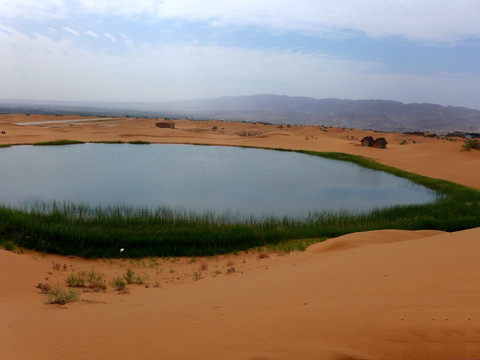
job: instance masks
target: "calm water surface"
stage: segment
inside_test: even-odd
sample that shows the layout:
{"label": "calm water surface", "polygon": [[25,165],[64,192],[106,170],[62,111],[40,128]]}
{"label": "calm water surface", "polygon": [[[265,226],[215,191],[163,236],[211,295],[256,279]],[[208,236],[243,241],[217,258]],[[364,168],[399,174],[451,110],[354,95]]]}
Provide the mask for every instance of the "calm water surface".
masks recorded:
{"label": "calm water surface", "polygon": [[305,216],[309,211],[338,210],[343,209],[359,211],[391,205],[427,203],[435,199],[435,193],[404,179],[385,173],[363,168],[355,164],[296,153],[228,147],[175,145],[81,144],[65,146],[17,146],[0,149],[0,202],[18,206],[35,201],[65,200],[96,205],[111,205],[124,204],[154,208],[161,206],[199,211],[210,210],[220,213],[227,211],[248,215]]}

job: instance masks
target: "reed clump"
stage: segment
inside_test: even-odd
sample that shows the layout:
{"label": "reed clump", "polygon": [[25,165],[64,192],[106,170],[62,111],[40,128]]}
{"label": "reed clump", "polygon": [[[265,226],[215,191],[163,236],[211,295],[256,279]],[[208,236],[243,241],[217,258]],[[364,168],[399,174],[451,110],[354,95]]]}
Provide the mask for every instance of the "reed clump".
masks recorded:
{"label": "reed clump", "polygon": [[[216,216],[210,213],[192,213],[167,209],[159,209],[153,212],[125,207],[93,208],[86,205],[67,203],[63,206],[54,203],[50,203],[24,210],[0,206],[0,232],[3,237],[22,247],[50,253],[90,257],[207,256],[244,250],[257,247],[270,245],[286,251],[305,248],[304,242],[288,243],[295,239],[318,239],[337,236],[353,232],[390,228],[414,230],[419,229],[432,229],[453,231],[480,226],[480,196],[477,191],[442,197],[430,204],[388,207],[363,213],[338,212],[332,213],[313,213],[304,219],[264,217],[235,218],[229,215]],[[126,248],[123,253],[118,252],[120,248]]]}

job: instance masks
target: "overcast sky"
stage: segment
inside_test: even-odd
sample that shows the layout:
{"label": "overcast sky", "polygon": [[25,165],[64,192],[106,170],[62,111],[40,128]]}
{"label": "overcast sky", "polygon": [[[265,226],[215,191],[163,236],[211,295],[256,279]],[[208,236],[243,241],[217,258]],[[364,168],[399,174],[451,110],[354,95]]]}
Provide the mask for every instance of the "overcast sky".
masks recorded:
{"label": "overcast sky", "polygon": [[405,102],[426,102],[480,108],[480,0],[162,0],[0,0],[0,98],[9,99],[103,101],[162,101],[235,95],[272,94],[321,98],[370,99],[387,99]]}

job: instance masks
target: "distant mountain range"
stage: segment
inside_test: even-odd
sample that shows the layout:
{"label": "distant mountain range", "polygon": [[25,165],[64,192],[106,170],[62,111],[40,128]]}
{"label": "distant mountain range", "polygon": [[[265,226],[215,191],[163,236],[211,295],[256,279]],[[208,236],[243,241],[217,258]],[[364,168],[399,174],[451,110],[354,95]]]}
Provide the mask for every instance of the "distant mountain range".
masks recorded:
{"label": "distant mountain range", "polygon": [[299,125],[319,125],[401,132],[408,131],[430,131],[438,133],[445,133],[455,131],[480,132],[480,110],[432,104],[405,104],[400,102],[385,100],[363,100],[317,99],[306,97],[294,97],[274,95],[255,95],[251,96],[222,97],[214,99],[202,99],[181,101],[148,103],[92,102],[54,102],[0,101],[0,112],[44,113],[59,114],[138,116],[159,117],[187,117],[191,119],[212,119],[234,121],[260,122]]}
{"label": "distant mountain range", "polygon": [[285,123],[303,125],[319,125],[390,131],[432,131],[440,133],[444,133],[456,130],[467,131],[480,131],[480,111],[466,108],[431,104],[405,104],[400,102],[384,100],[352,100],[330,99],[317,99],[306,97],[293,97],[273,95],[256,95],[254,96],[224,97],[213,99],[184,101],[165,103],[163,109],[172,111],[181,110],[189,116],[239,121],[260,121],[274,123]]}

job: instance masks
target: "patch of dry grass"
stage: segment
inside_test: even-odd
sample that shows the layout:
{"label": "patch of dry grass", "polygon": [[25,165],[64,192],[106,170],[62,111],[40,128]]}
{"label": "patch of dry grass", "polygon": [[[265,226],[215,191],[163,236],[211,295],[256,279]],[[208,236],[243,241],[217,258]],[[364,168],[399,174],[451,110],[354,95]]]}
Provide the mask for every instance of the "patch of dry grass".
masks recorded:
{"label": "patch of dry grass", "polygon": [[80,292],[76,290],[69,288],[63,288],[60,284],[56,283],[49,288],[47,293],[47,297],[46,304],[57,304],[64,305],[72,302],[76,302],[80,300]]}

